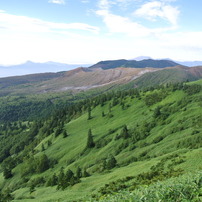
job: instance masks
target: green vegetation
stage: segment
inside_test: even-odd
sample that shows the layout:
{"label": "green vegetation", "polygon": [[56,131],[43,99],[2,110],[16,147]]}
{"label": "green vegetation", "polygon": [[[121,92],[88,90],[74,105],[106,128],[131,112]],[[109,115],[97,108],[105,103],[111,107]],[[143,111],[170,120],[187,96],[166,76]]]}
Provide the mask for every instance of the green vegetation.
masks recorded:
{"label": "green vegetation", "polygon": [[90,200],[95,201],[100,201],[104,202],[104,201],[108,202],[115,201],[119,202],[124,201],[138,202],[139,201],[153,201],[151,202],[160,201],[201,201],[202,197],[202,174],[200,171],[199,173],[189,174],[184,175],[176,178],[171,178],[171,179],[159,182],[156,182],[150,185],[137,187],[134,191],[125,191],[115,192],[110,195],[106,196],[103,197],[103,196],[96,200],[93,198]]}
{"label": "green vegetation", "polygon": [[[126,67],[151,67],[153,66],[158,68],[118,68],[107,70],[101,70],[90,68],[78,68],[74,70],[66,72],[52,73],[37,74],[22,76],[4,78],[0,78],[0,123],[20,121],[32,121],[40,118],[45,119],[50,116],[55,112],[81,100],[94,97],[112,90],[116,91],[127,90],[136,88],[140,89],[145,88],[148,90],[152,90],[159,85],[173,83],[200,80],[202,73],[202,67],[196,67],[188,68],[181,66],[159,70],[158,67],[177,65],[171,61],[162,60],[144,60],[139,62],[135,61],[119,60],[115,61],[104,61],[97,64],[99,66],[98,64],[106,66],[103,68]],[[88,106],[88,119],[92,118],[91,110],[92,106]],[[116,106],[117,99],[113,99],[111,105]],[[126,106],[122,101],[122,109]],[[103,111],[103,117],[106,112]],[[107,116],[113,116],[112,113]]]}
{"label": "green vegetation", "polygon": [[131,85],[135,86],[146,87],[148,88],[164,84],[171,83],[176,83],[180,82],[193,81],[197,80],[201,78],[200,75],[194,74],[192,74],[192,72],[188,70],[186,71],[182,68],[178,68],[180,69],[167,69],[159,71],[148,73],[145,74],[138,78],[133,81]]}
{"label": "green vegetation", "polygon": [[159,60],[147,59],[139,61],[133,60],[127,60],[121,59],[123,60],[115,60],[103,61],[99,62],[96,64],[90,67],[91,68],[95,68],[110,69],[120,67],[124,67],[143,68],[148,67],[161,68],[177,66],[178,64],[172,61],[168,60]]}
{"label": "green vegetation", "polygon": [[201,200],[201,194],[202,142],[202,110],[201,106],[202,96],[202,81],[191,83],[168,84],[164,86],[142,90],[132,89],[125,91],[113,91],[101,94],[97,96],[75,102],[70,105],[66,104],[56,109],[46,118],[35,120],[10,121],[6,123],[2,123],[0,127],[0,191],[1,201],[17,200],[26,201],[65,201],[68,197],[68,201],[85,201],[92,200],[115,201],[161,201],[180,201]]}

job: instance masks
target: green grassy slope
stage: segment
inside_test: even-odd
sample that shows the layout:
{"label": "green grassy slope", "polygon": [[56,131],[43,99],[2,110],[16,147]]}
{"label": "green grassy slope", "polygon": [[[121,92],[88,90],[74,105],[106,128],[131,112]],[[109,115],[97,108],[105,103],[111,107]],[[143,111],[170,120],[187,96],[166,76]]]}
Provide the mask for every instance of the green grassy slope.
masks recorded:
{"label": "green grassy slope", "polygon": [[184,82],[188,81],[192,81],[197,80],[201,78],[200,75],[195,75],[192,73],[190,68],[188,69],[181,68],[178,68],[174,69],[168,69],[150,73],[145,74],[134,81],[133,82],[134,85],[144,87],[148,87],[162,84],[171,83]]}
{"label": "green grassy slope", "polygon": [[[67,131],[68,136],[64,138],[62,132],[56,138],[57,125],[49,135],[45,134],[44,127],[48,121],[44,122],[35,138],[34,143],[16,155],[22,160],[12,169],[13,177],[5,180],[2,174],[0,176],[0,189],[4,192],[9,188],[15,200],[13,201],[68,201],[80,199],[84,201],[93,194],[95,198],[100,199],[105,193],[108,194],[124,189],[137,190],[134,184],[137,180],[140,185],[148,184],[155,182],[155,179],[161,180],[184,173],[196,171],[202,169],[202,159],[200,158],[202,154],[202,115],[201,100],[202,100],[201,81],[188,86],[175,85],[171,85],[167,88],[161,87],[152,91],[140,92],[140,96],[136,92],[125,95],[114,94],[111,100],[106,101],[102,104],[96,105],[96,98],[91,101],[90,119],[84,103],[81,112],[75,114],[69,123],[67,117],[64,120],[63,130]],[[59,175],[62,166],[65,172],[70,169],[75,173],[79,166],[83,171],[85,170],[91,175],[88,177],[82,177],[79,182],[62,190],[56,190],[57,186],[46,186],[48,180],[55,173]],[[43,172],[25,172],[26,168],[33,162],[28,160],[31,159],[34,161],[43,154],[46,154],[49,159],[57,161],[48,169]],[[95,146],[91,148],[86,148],[89,128],[91,129]],[[111,168],[104,167],[112,156],[116,159],[117,163]],[[34,186],[34,190],[30,191],[34,179],[38,179],[43,176],[45,182],[39,183]],[[143,173],[148,176],[152,175],[150,181],[140,180],[138,176]],[[128,128],[127,134],[123,132],[124,124]],[[60,115],[53,117],[61,123]],[[105,186],[105,185],[115,181],[116,187],[112,184]],[[125,178],[130,175],[132,178]],[[116,181],[122,178],[122,181]],[[13,158],[17,157],[13,154]]]}
{"label": "green grassy slope", "polygon": [[121,59],[123,60],[111,60],[98,62],[98,63],[90,67],[91,68],[97,68],[108,69],[120,67],[126,67],[141,68],[150,67],[159,68],[172,67],[178,65],[178,64],[172,61],[168,60],[159,60],[147,59],[139,61],[133,60],[127,60]]}

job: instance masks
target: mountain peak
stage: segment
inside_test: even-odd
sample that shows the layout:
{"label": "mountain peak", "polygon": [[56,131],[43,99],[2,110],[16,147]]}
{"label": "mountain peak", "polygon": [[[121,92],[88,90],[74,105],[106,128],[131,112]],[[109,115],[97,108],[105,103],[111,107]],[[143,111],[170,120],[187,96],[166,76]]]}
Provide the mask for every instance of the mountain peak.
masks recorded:
{"label": "mountain peak", "polygon": [[128,68],[126,67],[135,68],[147,68],[145,67],[160,68],[171,67],[179,65],[179,64],[173,61],[169,60],[156,60],[149,58],[151,59],[146,59],[138,61],[134,60],[127,60],[123,59],[119,60],[113,60],[101,61],[94,65],[89,68],[101,68],[105,70],[106,69],[111,69],[119,67],[123,67]]}

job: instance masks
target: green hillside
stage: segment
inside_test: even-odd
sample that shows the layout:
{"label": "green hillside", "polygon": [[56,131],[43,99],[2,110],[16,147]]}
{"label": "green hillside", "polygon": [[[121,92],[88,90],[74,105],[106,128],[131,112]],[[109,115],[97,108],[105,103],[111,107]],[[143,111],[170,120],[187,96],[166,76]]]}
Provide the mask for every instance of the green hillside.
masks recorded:
{"label": "green hillside", "polygon": [[170,60],[159,60],[147,59],[139,61],[133,60],[128,60],[122,59],[120,60],[113,60],[101,61],[96,64],[93,65],[89,68],[101,68],[106,70],[107,69],[111,69],[119,67],[123,67],[128,68],[126,67],[139,68],[143,68],[147,67],[160,68],[171,67],[179,65],[179,64]]}
{"label": "green hillside", "polygon": [[190,67],[189,69],[181,68],[175,69],[167,69],[159,71],[148,73],[145,74],[133,81],[133,85],[135,85],[139,87],[148,87],[160,85],[168,83],[173,83],[190,81],[194,81],[200,79],[201,77],[202,76],[198,75],[192,73]]}
{"label": "green hillside", "polygon": [[157,69],[149,68],[119,68],[104,70],[88,68],[78,68],[67,72],[51,73],[37,74],[22,76],[4,78],[0,79],[0,123],[3,123],[11,121],[32,121],[35,119],[48,117],[55,111],[82,99],[91,98],[105,92],[121,90],[126,90],[136,88],[152,88],[158,85],[190,81],[194,81],[202,78],[202,67],[191,67],[177,66],[171,68],[163,69],[155,68]]}
{"label": "green hillside", "polygon": [[[2,124],[0,128],[0,160],[1,164],[0,185],[1,194],[0,201],[79,201],[97,200],[110,201],[123,201],[129,198],[135,201],[135,197],[148,197],[147,193],[151,193],[153,201],[166,199],[158,196],[159,192],[151,192],[159,186],[163,188],[172,183],[175,187],[183,178],[182,187],[191,190],[182,196],[180,188],[173,199],[167,192],[168,199],[176,201],[180,196],[182,200],[196,199],[201,200],[201,191],[202,145],[202,80],[193,83],[181,84],[171,84],[166,86],[159,86],[149,91],[140,91],[133,89],[126,91],[109,92],[90,99],[84,100],[58,111],[47,119],[31,122],[24,121]],[[190,187],[185,186],[187,179],[191,179]],[[194,188],[194,196],[191,192]]]}

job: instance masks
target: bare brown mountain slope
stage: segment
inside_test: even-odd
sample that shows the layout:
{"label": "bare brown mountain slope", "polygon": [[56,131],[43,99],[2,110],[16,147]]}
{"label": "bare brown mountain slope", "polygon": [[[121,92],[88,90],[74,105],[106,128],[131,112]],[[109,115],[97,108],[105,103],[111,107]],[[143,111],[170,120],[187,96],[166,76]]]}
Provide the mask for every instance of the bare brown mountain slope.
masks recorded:
{"label": "bare brown mountain slope", "polygon": [[109,85],[112,86],[126,83],[133,80],[147,72],[153,72],[158,70],[160,69],[150,68],[139,69],[131,68],[120,68],[105,70],[99,69],[95,69],[91,70],[86,68],[77,68],[77,69],[70,71],[66,72],[63,76],[63,77],[51,79],[51,80],[43,82],[43,85],[40,87],[44,90],[48,88],[54,91],[59,91],[74,90],[78,91],[79,90],[87,90],[93,88],[105,86]]}
{"label": "bare brown mountain slope", "polygon": [[[202,78],[202,66],[196,67],[187,67],[179,65],[175,67],[161,68],[117,68],[104,70],[99,68],[96,69],[84,68],[81,67],[70,71],[57,73],[46,76],[46,74],[33,75],[29,75],[20,77],[16,77],[16,82],[12,81],[15,81],[15,77],[5,78],[1,82],[0,78],[0,95],[7,95],[12,94],[19,95],[52,92],[61,92],[68,91],[75,92],[84,91],[95,88],[99,88],[104,87],[106,90],[122,84],[126,84],[132,81],[136,82],[138,86],[144,86],[145,83],[149,82],[148,86],[149,85],[154,84],[159,84],[169,82],[174,82],[190,80],[196,80]],[[6,83],[4,82],[11,85],[2,85]],[[24,82],[19,82],[22,80]],[[39,76],[41,79],[38,79]],[[46,78],[43,80],[42,78]]]}

